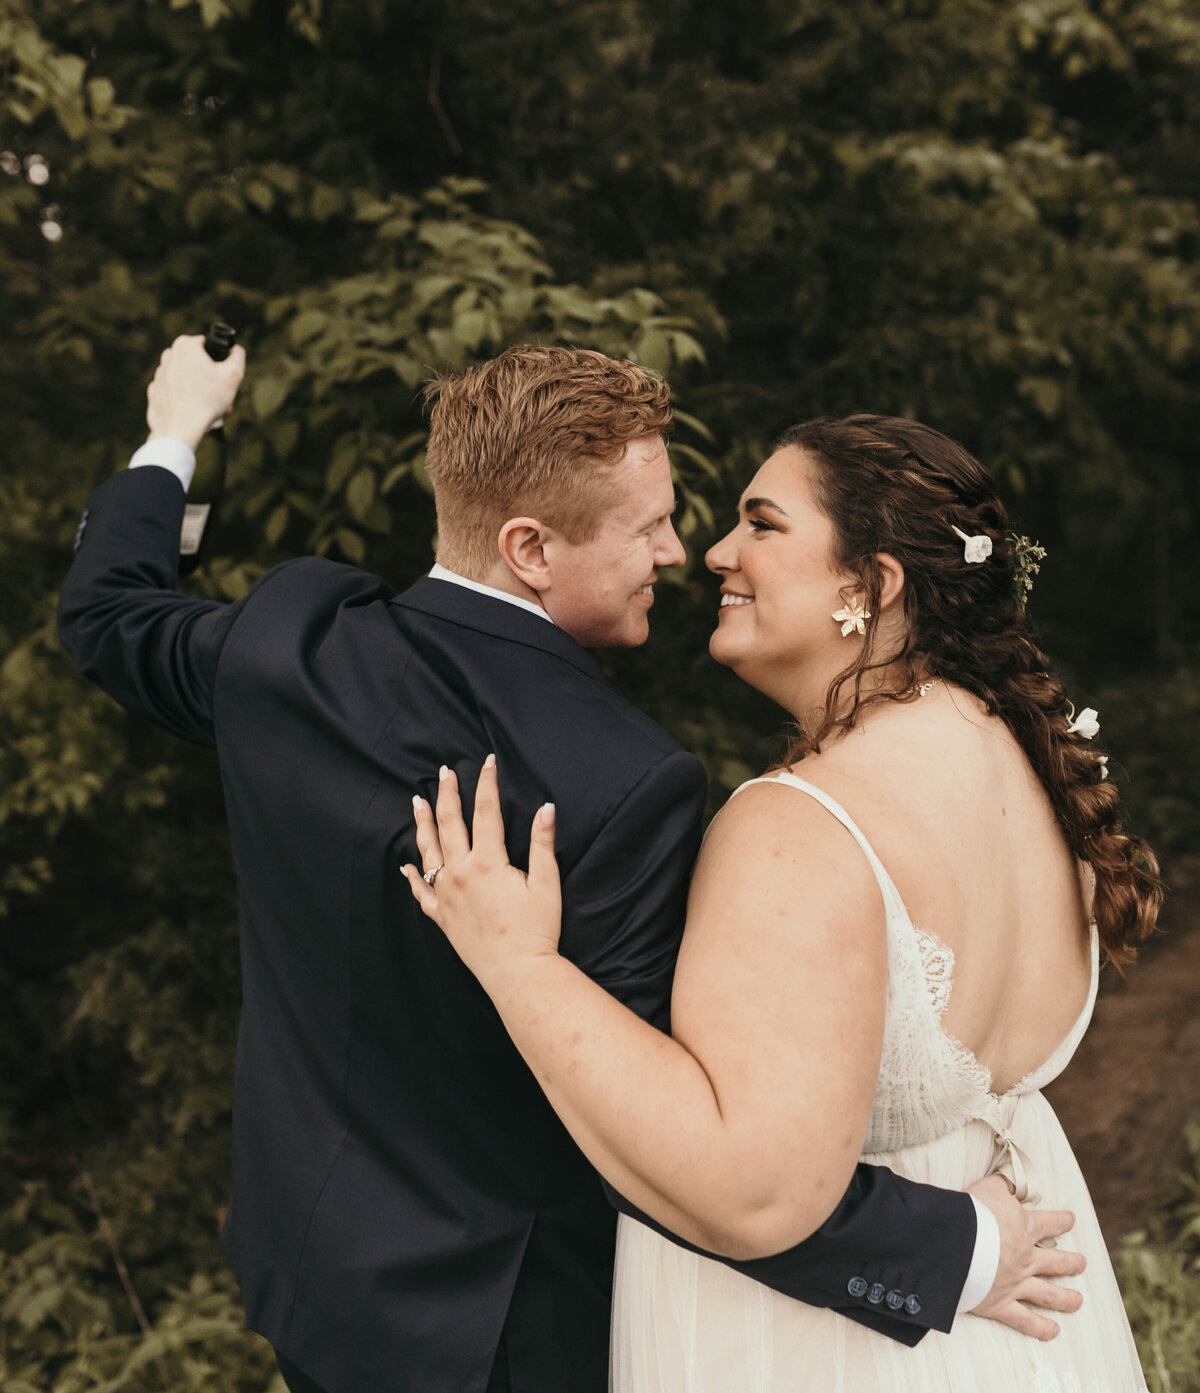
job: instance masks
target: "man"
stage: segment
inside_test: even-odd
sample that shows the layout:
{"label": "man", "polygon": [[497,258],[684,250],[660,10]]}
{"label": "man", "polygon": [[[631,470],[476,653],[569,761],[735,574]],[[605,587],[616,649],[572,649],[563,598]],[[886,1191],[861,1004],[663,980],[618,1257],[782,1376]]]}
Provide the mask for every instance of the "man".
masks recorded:
{"label": "man", "polygon": [[[412,902],[398,866],[415,858],[411,795],[432,792],[431,770],[448,755],[470,789],[489,751],[505,766],[505,817],[516,848],[527,846],[531,810],[555,801],[564,889],[563,951],[616,996],[663,1028],[706,790],[700,765],[615,691],[582,646],[644,643],[658,570],[684,559],[670,520],[674,500],[663,437],[671,422],[666,385],[635,366],[583,351],[521,347],[437,386],[427,462],[438,505],[439,565],[404,594],[354,568],[311,557],[279,565],[234,606],[176,594],[178,534],[195,446],[211,421],[230,409],[245,365],[241,349],[214,365],[196,338],[180,338],[164,356],[148,394],[150,437],[126,470],[93,494],[60,608],[61,638],[81,668],[129,709],[219,752],[239,887],[244,997],[235,1088],[234,1186],[225,1239],[253,1327],[271,1340],[294,1393],[600,1392],[605,1386],[614,1215],[600,1184],[545,1102],[479,986]],[[1066,1228],[1068,1216],[1026,1216],[996,1178],[985,1191],[1004,1229],[979,1202],[863,1167],[830,1221],[801,1247],[744,1269],[810,1303],[834,1307],[909,1344],[969,1306],[1045,1336],[1016,1297],[1051,1304],[1035,1274],[1050,1270],[1035,1240]]]}

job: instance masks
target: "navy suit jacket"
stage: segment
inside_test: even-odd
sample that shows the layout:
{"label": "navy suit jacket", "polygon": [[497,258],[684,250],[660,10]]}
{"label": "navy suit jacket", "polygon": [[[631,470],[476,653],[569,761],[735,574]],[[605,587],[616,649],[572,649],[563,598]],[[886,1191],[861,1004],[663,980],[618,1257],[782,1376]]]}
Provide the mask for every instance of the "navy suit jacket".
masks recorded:
{"label": "navy suit jacket", "polygon": [[[183,489],[169,471],[147,466],[113,477],[92,496],[60,603],[60,635],[80,668],[130,711],[219,753],[238,884],[243,993],[235,1079],[233,1189],[224,1241],[245,1298],[249,1323],[329,1393],[455,1393],[483,1389],[503,1330],[517,1393],[602,1393],[605,1387],[615,1213],[602,1185],[544,1099],[485,994],[412,899],[398,866],[416,859],[411,795],[434,796],[439,763],[458,769],[468,804],[483,757],[496,752],[512,858],[522,865],[535,808],[556,802],[564,911],[561,952],[643,1017],[665,1029],[690,869],[697,851],[706,784],[700,764],[615,690],[595,661],[559,628],[506,602],[427,578],[402,594],[362,570],[311,557],[276,566],[236,605],[191,599],[175,592]],[[930,1327],[948,1329],[972,1253],[976,1222],[970,1200],[861,1165],[850,1189],[820,1232],[787,1254],[737,1266],[774,1287],[913,1343]]]}

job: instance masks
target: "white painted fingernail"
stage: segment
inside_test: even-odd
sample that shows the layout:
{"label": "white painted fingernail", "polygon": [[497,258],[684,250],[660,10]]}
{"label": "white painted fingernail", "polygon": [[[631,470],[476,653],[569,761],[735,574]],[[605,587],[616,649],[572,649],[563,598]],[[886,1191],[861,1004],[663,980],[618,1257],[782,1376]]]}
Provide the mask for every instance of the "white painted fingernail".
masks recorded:
{"label": "white painted fingernail", "polygon": [[555,825],[556,815],[555,803],[548,802],[542,806],[541,813],[541,823],[544,828],[550,828]]}
{"label": "white painted fingernail", "polygon": [[445,780],[448,776],[450,771],[447,765],[444,764],[439,767],[439,781]]}
{"label": "white painted fingernail", "polygon": [[415,811],[420,811],[424,803],[423,798],[419,795],[414,795],[412,799],[412,804]]}
{"label": "white painted fingernail", "polygon": [[495,767],[496,761],[496,757],[494,753],[489,753],[484,762],[483,768],[488,769]]}

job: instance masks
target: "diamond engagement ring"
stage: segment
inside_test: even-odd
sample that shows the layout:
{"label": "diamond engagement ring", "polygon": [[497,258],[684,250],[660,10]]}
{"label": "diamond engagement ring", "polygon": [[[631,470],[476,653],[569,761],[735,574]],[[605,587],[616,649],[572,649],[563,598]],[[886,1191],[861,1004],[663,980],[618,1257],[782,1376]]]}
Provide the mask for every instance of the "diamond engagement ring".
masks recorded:
{"label": "diamond engagement ring", "polygon": [[438,874],[444,867],[444,862],[424,873],[423,878],[426,884],[433,889],[435,881]]}

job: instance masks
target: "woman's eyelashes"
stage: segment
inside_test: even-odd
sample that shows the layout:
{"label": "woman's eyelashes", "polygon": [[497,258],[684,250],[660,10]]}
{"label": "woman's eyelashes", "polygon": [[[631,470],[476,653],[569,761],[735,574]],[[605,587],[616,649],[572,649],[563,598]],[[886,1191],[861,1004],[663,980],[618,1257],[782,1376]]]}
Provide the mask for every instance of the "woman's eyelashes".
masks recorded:
{"label": "woman's eyelashes", "polygon": [[772,531],[776,530],[772,524],[764,519],[759,517],[751,517],[747,519],[748,525],[751,531],[760,533]]}

